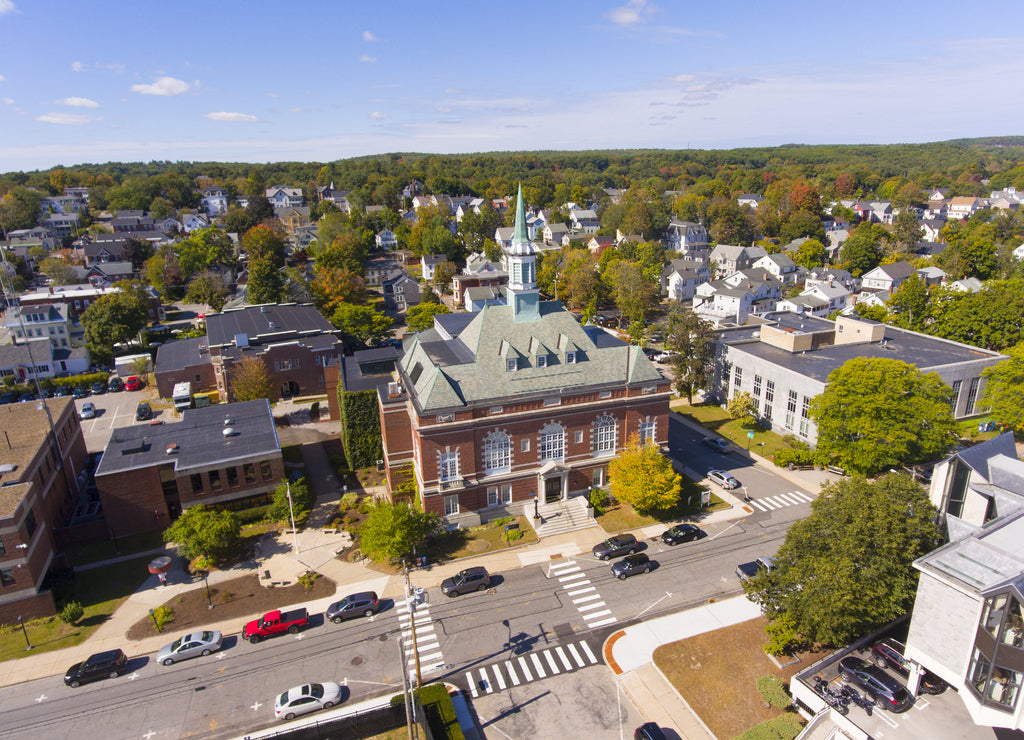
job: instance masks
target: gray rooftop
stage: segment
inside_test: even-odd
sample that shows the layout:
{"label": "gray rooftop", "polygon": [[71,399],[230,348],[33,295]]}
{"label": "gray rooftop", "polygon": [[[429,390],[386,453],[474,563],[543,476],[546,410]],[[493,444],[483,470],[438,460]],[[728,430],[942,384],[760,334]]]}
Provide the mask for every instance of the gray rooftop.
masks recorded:
{"label": "gray rooftop", "polygon": [[[281,452],[269,402],[265,399],[244,402],[212,405],[204,408],[184,410],[180,422],[165,424],[145,424],[114,428],[96,472],[96,477],[132,470],[173,463],[175,471],[181,471],[216,464],[266,457]],[[177,444],[177,453],[167,454],[167,448]],[[230,437],[223,434],[227,427],[235,431]]]}
{"label": "gray rooftop", "polygon": [[207,337],[196,337],[168,342],[158,348],[155,366],[156,373],[180,371],[187,368],[210,363]]}
{"label": "gray rooftop", "polygon": [[393,381],[393,372],[402,353],[396,348],[389,346],[358,351],[345,357],[342,367],[342,382],[344,390],[348,392],[356,392],[386,388],[389,383]]}
{"label": "gray rooftop", "polygon": [[206,322],[210,346],[233,345],[237,335],[245,334],[249,343],[273,343],[290,340],[298,336],[328,333],[333,334],[335,328],[311,304],[269,304],[226,310],[220,313],[207,315]]}

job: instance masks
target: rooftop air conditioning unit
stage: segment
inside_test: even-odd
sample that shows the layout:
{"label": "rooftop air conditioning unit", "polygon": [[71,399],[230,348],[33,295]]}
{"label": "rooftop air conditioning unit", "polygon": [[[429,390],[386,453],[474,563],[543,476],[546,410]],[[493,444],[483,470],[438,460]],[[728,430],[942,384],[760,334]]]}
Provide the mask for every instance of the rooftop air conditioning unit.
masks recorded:
{"label": "rooftop air conditioning unit", "polygon": [[221,432],[225,438],[230,437],[235,435],[235,430],[231,427],[227,427]]}

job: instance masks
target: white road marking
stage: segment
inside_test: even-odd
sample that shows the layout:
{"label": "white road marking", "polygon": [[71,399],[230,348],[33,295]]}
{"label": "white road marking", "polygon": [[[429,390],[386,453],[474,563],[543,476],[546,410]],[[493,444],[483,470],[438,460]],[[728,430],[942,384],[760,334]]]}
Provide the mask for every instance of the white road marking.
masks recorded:
{"label": "white road marking", "polygon": [[495,676],[496,681],[500,690],[504,690],[506,687],[506,685],[499,666],[494,664],[491,668]]}
{"label": "white road marking", "polygon": [[467,672],[466,676],[470,691],[473,698],[477,698],[478,696],[475,679],[474,680],[472,672]]}
{"label": "white road marking", "polygon": [[518,660],[521,669],[525,677],[526,681],[532,681],[533,678],[530,672],[528,664],[525,657],[519,657]]}
{"label": "white road marking", "polygon": [[538,675],[538,678],[544,678],[546,675],[540,660],[536,653],[531,653],[530,656],[535,669]]}
{"label": "white road marking", "polygon": [[578,667],[583,667],[586,665],[576,648],[576,646],[572,644],[568,644],[567,648],[569,652],[578,665]]}
{"label": "white road marking", "polygon": [[573,667],[562,647],[559,646],[555,648],[555,652],[565,667],[566,670],[572,670]]}
{"label": "white road marking", "polygon": [[560,671],[549,649],[542,652],[550,668],[553,675],[558,674]]}
{"label": "white road marking", "polygon": [[46,699],[48,697],[44,694],[41,695],[41,696],[34,700],[37,704],[40,703]]}
{"label": "white road marking", "polygon": [[580,598],[572,599],[572,604],[579,604],[595,600],[600,600],[601,598],[599,594],[596,593],[585,596],[581,596]]}
{"label": "white road marking", "polygon": [[618,620],[614,617],[611,617],[606,619],[591,623],[587,626],[594,628],[608,624],[614,623]]}
{"label": "white road marking", "polygon": [[611,614],[610,609],[603,609],[605,610],[589,613],[591,614],[584,614],[583,616],[584,620],[588,621],[596,618]]}
{"label": "white road marking", "polygon": [[591,664],[595,664],[598,662],[596,657],[594,655],[589,646],[586,642],[578,643],[585,654],[586,654]]}
{"label": "white road marking", "polygon": [[513,664],[509,661],[505,661],[506,670],[513,685],[517,686],[521,683],[517,675],[513,669]]}
{"label": "white road marking", "polygon": [[251,708],[255,711],[257,711],[262,705],[261,703],[257,701]]}

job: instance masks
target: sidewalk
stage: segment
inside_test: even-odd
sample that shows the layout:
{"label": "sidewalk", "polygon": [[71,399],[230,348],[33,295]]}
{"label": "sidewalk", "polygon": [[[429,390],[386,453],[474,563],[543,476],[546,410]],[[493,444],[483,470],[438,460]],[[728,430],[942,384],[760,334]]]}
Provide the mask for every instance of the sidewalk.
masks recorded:
{"label": "sidewalk", "polygon": [[606,661],[622,687],[640,711],[645,720],[655,722],[661,727],[675,729],[681,737],[691,740],[714,740],[714,736],[699,717],[692,710],[653,662],[653,653],[658,646],[759,617],[762,610],[742,595],[630,626],[611,635],[605,643],[603,650]]}

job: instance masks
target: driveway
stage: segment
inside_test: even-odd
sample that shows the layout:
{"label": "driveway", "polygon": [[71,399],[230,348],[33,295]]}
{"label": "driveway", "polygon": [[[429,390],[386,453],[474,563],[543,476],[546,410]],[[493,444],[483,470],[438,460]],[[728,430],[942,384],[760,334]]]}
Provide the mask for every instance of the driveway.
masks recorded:
{"label": "driveway", "polygon": [[[105,448],[114,428],[140,424],[146,424],[151,422],[136,422],[135,413],[138,403],[146,401],[152,404],[159,401],[149,386],[139,391],[106,393],[75,400],[76,409],[80,412],[82,405],[87,402],[94,403],[97,412],[94,418],[80,420],[88,452],[99,452]],[[153,406],[153,420],[167,422],[176,421],[173,408],[160,408]]]}

